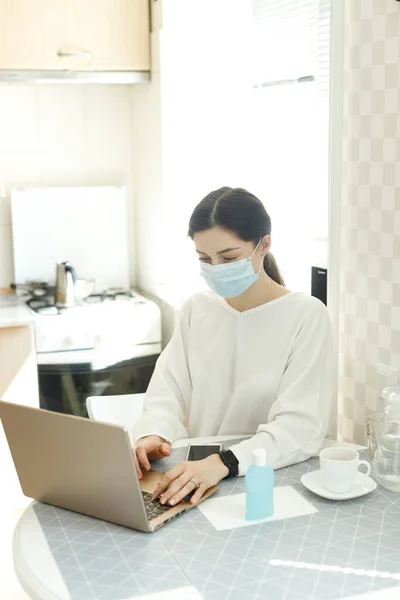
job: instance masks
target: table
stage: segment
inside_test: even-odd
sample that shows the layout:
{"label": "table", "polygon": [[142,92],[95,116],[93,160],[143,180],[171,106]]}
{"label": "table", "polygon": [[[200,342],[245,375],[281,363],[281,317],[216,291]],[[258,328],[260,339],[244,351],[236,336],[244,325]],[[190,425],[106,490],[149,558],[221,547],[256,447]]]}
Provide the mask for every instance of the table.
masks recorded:
{"label": "table", "polygon": [[[400,563],[400,496],[380,488],[365,497],[349,501],[333,502],[314,495],[302,486],[300,479],[303,474],[318,468],[318,458],[275,472],[275,486],[292,486],[318,510],[314,513],[285,520],[259,524],[232,530],[217,531],[197,508],[152,534],[145,534],[40,503],[32,503],[22,516],[15,530],[13,545],[14,566],[22,586],[33,600],[125,600],[139,597],[180,600],[202,599],[207,600],[337,600],[377,591],[379,600],[384,599],[383,590],[389,590],[387,597],[400,598]],[[244,478],[221,481],[219,496],[244,492]],[[185,458],[185,448],[176,448],[168,459],[158,462],[156,468],[166,470]]]}

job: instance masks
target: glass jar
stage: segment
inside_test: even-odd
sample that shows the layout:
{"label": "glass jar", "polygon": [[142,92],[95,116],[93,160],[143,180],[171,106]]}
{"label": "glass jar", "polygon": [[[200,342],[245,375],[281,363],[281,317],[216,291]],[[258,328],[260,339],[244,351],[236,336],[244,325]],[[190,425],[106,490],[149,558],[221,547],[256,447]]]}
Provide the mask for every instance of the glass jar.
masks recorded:
{"label": "glass jar", "polygon": [[391,386],[383,389],[381,393],[381,397],[384,401],[384,403],[386,403],[390,395],[395,392],[396,393],[400,393],[400,386]]}
{"label": "glass jar", "polygon": [[392,391],[385,399],[385,417],[373,462],[373,471],[378,482],[387,489],[394,492],[400,492],[400,393],[396,391]]}
{"label": "glass jar", "polygon": [[380,438],[385,415],[384,411],[371,411],[366,416],[366,422],[367,438],[368,452],[371,464],[372,466],[378,442]]}

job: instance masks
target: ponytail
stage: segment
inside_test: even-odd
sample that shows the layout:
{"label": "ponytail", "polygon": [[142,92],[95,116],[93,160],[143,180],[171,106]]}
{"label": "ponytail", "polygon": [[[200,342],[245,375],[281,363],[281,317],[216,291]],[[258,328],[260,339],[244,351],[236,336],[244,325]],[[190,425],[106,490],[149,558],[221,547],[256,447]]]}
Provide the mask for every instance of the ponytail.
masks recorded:
{"label": "ponytail", "polygon": [[266,273],[273,281],[282,286],[286,286],[281,272],[274,257],[270,251],[265,256],[263,265]]}

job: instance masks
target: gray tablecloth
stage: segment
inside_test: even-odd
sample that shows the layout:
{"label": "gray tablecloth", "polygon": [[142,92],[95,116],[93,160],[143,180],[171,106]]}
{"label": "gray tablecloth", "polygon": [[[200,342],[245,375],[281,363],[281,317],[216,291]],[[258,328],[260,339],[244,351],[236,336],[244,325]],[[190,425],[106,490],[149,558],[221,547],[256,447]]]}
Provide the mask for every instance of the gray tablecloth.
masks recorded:
{"label": "gray tablecloth", "polygon": [[[291,485],[319,510],[315,514],[225,531],[217,531],[198,509],[194,509],[153,534],[144,534],[42,504],[37,503],[32,505],[57,565],[73,600],[103,599],[114,600],[192,585],[197,588],[205,600],[336,600],[357,594],[400,584],[400,495],[391,493],[381,488],[364,497],[348,501],[334,502],[316,496],[302,486],[300,479],[303,474],[318,468],[317,458],[307,462],[277,471],[275,477],[275,486]],[[244,492],[244,478],[221,481],[219,496]],[[186,449],[174,450],[171,457],[157,464],[158,469],[167,470],[185,458]]]}

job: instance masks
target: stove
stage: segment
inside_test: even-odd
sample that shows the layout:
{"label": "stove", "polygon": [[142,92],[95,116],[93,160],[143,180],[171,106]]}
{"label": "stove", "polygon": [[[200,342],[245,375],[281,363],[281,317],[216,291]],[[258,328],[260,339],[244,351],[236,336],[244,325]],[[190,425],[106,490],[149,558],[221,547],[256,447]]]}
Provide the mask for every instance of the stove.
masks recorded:
{"label": "stove", "polygon": [[54,302],[54,297],[45,295],[31,298],[26,301],[27,305],[35,312],[42,315],[52,316],[61,314],[74,309],[78,306],[86,305],[97,304],[109,301],[126,301],[144,304],[146,300],[138,294],[132,290],[128,290],[121,288],[112,288],[100,293],[95,293],[90,295],[76,304],[75,306],[66,308],[57,306]]}
{"label": "stove", "polygon": [[132,290],[109,289],[101,293],[93,294],[75,306],[61,309],[55,305],[52,296],[30,297],[25,300],[32,311],[35,330],[38,370],[40,407],[50,410],[87,417],[86,401],[89,396],[145,393],[161,351],[161,317],[158,305]]}
{"label": "stove", "polygon": [[[131,289],[112,288],[99,293],[94,293],[72,307],[62,308],[55,305],[53,296],[30,296],[26,298],[26,303],[33,313],[38,359],[39,364],[54,362],[75,362],[80,359],[87,362],[89,350],[92,354],[92,358],[112,354],[123,359],[137,354],[139,346],[145,352],[145,346],[152,346],[151,351],[159,353],[161,349],[161,315],[157,305]],[[62,356],[54,356],[54,353],[62,353]],[[75,353],[85,351],[81,356]]]}

